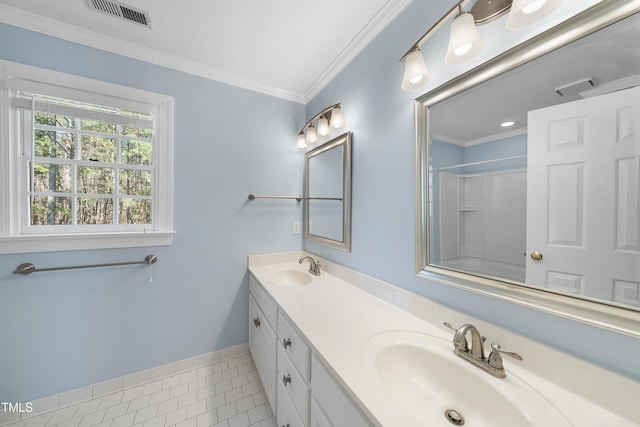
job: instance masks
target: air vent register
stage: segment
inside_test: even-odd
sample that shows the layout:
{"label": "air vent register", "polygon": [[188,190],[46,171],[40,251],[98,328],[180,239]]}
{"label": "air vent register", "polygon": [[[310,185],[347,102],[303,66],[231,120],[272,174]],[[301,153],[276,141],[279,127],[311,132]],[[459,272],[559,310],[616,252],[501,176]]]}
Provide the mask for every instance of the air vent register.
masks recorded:
{"label": "air vent register", "polygon": [[119,2],[110,0],[87,0],[88,5],[93,9],[98,11],[124,20],[142,25],[148,28],[151,28],[151,24],[149,14],[146,12]]}

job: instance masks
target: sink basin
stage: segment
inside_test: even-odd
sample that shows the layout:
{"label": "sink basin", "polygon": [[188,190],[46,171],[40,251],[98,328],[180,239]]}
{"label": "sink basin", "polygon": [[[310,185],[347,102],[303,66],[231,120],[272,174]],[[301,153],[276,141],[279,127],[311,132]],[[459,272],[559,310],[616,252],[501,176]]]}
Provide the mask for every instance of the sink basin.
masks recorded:
{"label": "sink basin", "polygon": [[283,270],[274,273],[270,276],[273,283],[281,286],[290,287],[297,287],[306,285],[312,283],[312,276],[308,273],[296,270]]}
{"label": "sink basin", "polygon": [[[453,354],[453,344],[448,340],[416,332],[404,331],[391,331],[376,335],[368,340],[363,349],[363,361],[367,376],[392,400],[409,414],[416,426],[441,426],[464,425],[470,427],[508,426],[513,427],[550,426],[559,427],[571,425],[555,407],[526,383],[511,373],[507,364],[516,363],[506,359],[507,379],[498,379]],[[459,418],[464,420],[462,425]]]}

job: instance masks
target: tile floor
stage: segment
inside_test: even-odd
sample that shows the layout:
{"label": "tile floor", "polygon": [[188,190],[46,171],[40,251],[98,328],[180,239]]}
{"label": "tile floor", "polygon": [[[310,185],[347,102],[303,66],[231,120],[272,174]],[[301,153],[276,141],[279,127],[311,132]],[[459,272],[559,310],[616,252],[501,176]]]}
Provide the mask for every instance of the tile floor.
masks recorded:
{"label": "tile floor", "polygon": [[13,423],[2,427],[86,427],[90,426],[109,427],[211,427],[276,427],[276,421],[265,395],[250,354],[244,354],[132,388]]}

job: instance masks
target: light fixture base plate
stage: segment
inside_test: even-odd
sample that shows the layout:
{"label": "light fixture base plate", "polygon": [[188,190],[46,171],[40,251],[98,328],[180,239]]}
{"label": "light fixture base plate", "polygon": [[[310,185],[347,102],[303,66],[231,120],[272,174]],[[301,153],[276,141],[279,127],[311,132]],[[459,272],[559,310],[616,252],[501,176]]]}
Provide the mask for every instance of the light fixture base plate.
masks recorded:
{"label": "light fixture base plate", "polygon": [[482,24],[490,22],[508,12],[512,4],[512,0],[477,0],[474,4],[470,11],[474,18],[475,24]]}

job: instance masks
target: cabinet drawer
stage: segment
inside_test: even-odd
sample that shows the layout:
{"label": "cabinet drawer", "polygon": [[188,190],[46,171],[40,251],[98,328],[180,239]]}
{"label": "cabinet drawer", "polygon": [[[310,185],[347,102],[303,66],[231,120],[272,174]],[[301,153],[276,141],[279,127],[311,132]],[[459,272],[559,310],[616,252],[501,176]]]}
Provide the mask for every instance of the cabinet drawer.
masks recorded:
{"label": "cabinet drawer", "polygon": [[282,313],[278,313],[278,328],[277,328],[279,340],[278,344],[289,357],[302,376],[305,382],[308,382],[310,371],[310,348],[306,341],[291,324],[288,319],[283,316]]}
{"label": "cabinet drawer", "polygon": [[276,329],[277,321],[277,307],[261,286],[251,274],[249,278],[250,286],[250,292],[255,299],[258,305],[273,328]]}
{"label": "cabinet drawer", "polygon": [[288,394],[283,383],[279,382],[278,388],[277,409],[277,426],[290,427],[305,427],[305,423],[300,418],[295,408],[293,403]]}
{"label": "cabinet drawer", "polygon": [[[301,419],[305,421],[308,420],[310,395],[310,390],[307,383],[295,367],[291,360],[286,353],[283,347],[279,344],[277,358],[278,372],[277,382],[283,386],[283,390],[293,403]],[[278,395],[278,400],[281,398]]]}

